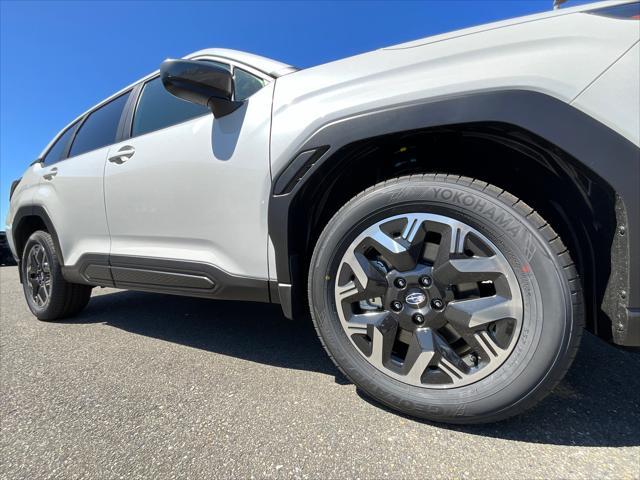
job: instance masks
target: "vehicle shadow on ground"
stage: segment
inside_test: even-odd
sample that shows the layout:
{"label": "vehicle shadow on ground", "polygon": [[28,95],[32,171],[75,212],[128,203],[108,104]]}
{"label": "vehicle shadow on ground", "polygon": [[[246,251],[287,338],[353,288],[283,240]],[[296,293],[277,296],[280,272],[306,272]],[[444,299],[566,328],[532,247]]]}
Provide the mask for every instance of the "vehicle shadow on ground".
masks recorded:
{"label": "vehicle shadow on ground", "polygon": [[[243,302],[221,301],[134,292],[116,292],[93,297],[87,309],[69,323],[102,323],[134,333],[251,361],[281,367],[313,371],[334,376],[339,384],[349,383],[328,359],[320,344],[310,321],[291,321],[284,318],[278,305]],[[437,426],[470,434],[535,443],[563,445],[616,447],[640,446],[640,354],[616,349],[585,332],[580,350],[571,369],[562,383],[537,407],[523,415],[497,424],[470,426]],[[369,399],[358,391],[365,400],[393,413],[398,414]]]}
{"label": "vehicle shadow on ground", "polygon": [[94,295],[86,309],[79,315],[66,321],[70,323],[102,323],[134,333],[259,363],[286,368],[314,371],[335,376],[337,371],[322,349],[311,322],[291,321],[282,316],[280,305],[253,302],[219,301],[197,298],[128,291],[119,291],[114,293]]}

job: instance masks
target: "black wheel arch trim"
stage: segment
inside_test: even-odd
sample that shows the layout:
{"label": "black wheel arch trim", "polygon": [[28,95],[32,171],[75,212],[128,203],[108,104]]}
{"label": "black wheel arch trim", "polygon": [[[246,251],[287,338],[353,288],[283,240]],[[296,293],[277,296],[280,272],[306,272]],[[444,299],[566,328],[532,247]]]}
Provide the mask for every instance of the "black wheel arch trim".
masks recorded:
{"label": "black wheel arch trim", "polygon": [[[406,131],[473,123],[492,122],[512,125],[535,134],[567,153],[603,179],[618,195],[626,211],[627,225],[618,225],[626,231],[625,243],[628,253],[628,273],[623,282],[610,290],[618,292],[625,288],[624,309],[640,306],[640,193],[636,183],[640,177],[640,148],[624,137],[592,117],[563,101],[542,93],[528,90],[504,90],[482,92],[438,99],[426,102],[402,104],[362,113],[326,124],[317,130],[300,145],[287,165],[274,179],[268,210],[269,234],[274,247],[277,279],[281,285],[293,285],[292,265],[298,260],[289,251],[289,228],[289,213],[296,196],[307,182],[313,181],[313,176],[320,166],[330,161],[341,148],[358,141]],[[314,150],[322,152],[305,171],[297,171],[308,166],[295,161],[301,154]],[[284,182],[280,178],[298,179],[290,189],[281,189]],[[615,343],[626,343],[626,339],[614,336]],[[618,327],[622,331],[628,322],[622,320]],[[291,312],[290,305],[283,310]]]}
{"label": "black wheel arch trim", "polygon": [[[21,260],[22,254],[22,248],[18,248],[19,244],[17,235],[23,222],[29,217],[37,217],[43,222],[49,234],[51,235],[58,253],[60,260],[64,263],[63,257],[58,235],[53,223],[51,220],[49,215],[44,207],[40,205],[26,205],[19,208],[13,218],[12,223],[12,233],[14,244],[16,248],[16,252],[18,256],[18,260]],[[25,245],[19,245],[22,247]]]}

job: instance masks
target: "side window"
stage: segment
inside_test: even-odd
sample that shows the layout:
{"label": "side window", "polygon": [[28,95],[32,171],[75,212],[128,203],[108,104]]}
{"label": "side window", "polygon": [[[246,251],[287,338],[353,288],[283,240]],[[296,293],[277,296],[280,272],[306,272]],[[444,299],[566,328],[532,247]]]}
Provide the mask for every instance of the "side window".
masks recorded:
{"label": "side window", "polygon": [[249,97],[259,90],[265,85],[265,81],[251,74],[246,71],[236,67],[234,71],[235,100],[242,101]]}
{"label": "side window", "polygon": [[91,113],[81,126],[73,142],[69,156],[74,156],[112,144],[116,141],[117,131],[122,113],[129,96],[131,92],[127,92]]}
{"label": "side window", "polygon": [[65,158],[67,147],[78,125],[78,121],[65,131],[51,147],[43,159],[43,163],[46,165],[50,165],[55,163]]}
{"label": "side window", "polygon": [[[189,102],[174,96],[165,90],[160,78],[157,77],[144,85],[133,120],[131,136],[136,136],[162,129],[211,112],[207,107]],[[228,65],[215,62],[211,62],[224,68],[229,69]]]}

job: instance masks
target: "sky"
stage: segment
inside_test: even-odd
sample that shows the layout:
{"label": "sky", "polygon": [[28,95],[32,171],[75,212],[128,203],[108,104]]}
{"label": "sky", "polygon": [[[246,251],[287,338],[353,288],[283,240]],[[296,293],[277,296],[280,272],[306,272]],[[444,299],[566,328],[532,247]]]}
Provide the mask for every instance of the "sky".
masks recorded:
{"label": "sky", "polygon": [[[55,134],[78,115],[116,91],[155,70],[165,58],[182,56],[202,48],[219,47],[243,50],[269,57],[303,68],[391,45],[449,31],[498,20],[551,10],[553,0],[516,0],[363,1],[220,2],[200,1],[182,1],[100,2],[96,1],[38,2],[0,0],[0,225],[5,225],[10,185],[40,153]],[[571,0],[569,6],[587,3],[583,0]]]}

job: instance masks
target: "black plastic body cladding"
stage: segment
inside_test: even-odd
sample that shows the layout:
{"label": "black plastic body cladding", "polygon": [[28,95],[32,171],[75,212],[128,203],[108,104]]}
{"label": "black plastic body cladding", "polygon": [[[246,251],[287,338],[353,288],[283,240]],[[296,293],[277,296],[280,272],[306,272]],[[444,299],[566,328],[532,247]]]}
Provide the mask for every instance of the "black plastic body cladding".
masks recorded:
{"label": "black plastic body cladding", "polygon": [[[609,288],[615,299],[609,307],[613,318],[622,326],[623,335],[614,336],[614,342],[625,345],[640,345],[640,326],[633,328],[638,322],[638,310],[640,306],[640,190],[637,183],[640,178],[640,149],[628,140],[588,115],[559,100],[541,93],[523,90],[489,92],[460,96],[424,103],[403,104],[342,119],[324,126],[306,140],[299,148],[299,153],[323,147],[327,150],[300,179],[289,192],[279,195],[273,190],[269,205],[269,233],[275,249],[278,283],[287,285],[292,283],[289,237],[289,213],[293,202],[303,185],[313,180],[314,173],[323,163],[331,161],[333,154],[350,143],[378,136],[433,127],[479,122],[498,122],[513,125],[531,132],[561,149],[604,180],[616,193],[620,200],[620,213],[617,218],[619,231],[625,232],[616,241],[616,247],[612,254],[612,264],[627,266],[625,275],[617,276]],[[280,174],[292,179],[297,175],[286,167]],[[618,292],[623,290],[626,298],[618,300]],[[274,185],[279,183],[276,176]]]}

